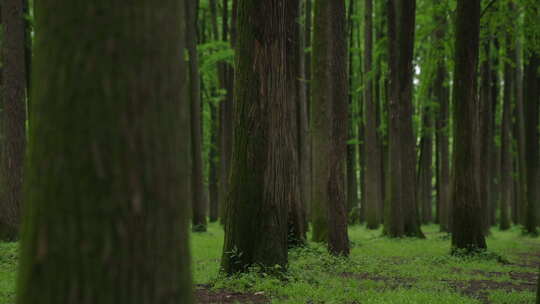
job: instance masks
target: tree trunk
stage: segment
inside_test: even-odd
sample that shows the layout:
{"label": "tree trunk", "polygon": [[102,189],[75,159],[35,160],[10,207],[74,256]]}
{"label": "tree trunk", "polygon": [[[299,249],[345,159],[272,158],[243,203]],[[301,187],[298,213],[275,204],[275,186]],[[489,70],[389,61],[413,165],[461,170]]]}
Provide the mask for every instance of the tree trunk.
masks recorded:
{"label": "tree trunk", "polygon": [[479,199],[477,174],[474,166],[475,156],[478,152],[475,146],[475,136],[477,112],[476,84],[479,47],[480,15],[480,0],[458,0],[456,22],[455,64],[453,96],[454,110],[454,136],[460,141],[454,143],[453,164],[454,177],[452,193],[452,244],[453,250],[464,250],[470,253],[485,249],[486,245],[482,224],[481,203]]}
{"label": "tree trunk", "polygon": [[[512,50],[512,58],[514,61],[513,78],[514,76],[514,90],[513,95],[515,99],[515,105],[516,119],[515,123],[517,151],[517,173],[518,179],[516,180],[518,195],[517,201],[520,207],[520,212],[519,214],[520,222],[514,221],[515,224],[525,224],[527,215],[526,211],[527,205],[527,182],[526,178],[527,170],[527,164],[525,160],[525,147],[526,143],[524,111],[523,96],[523,67],[522,56],[523,52],[521,39],[515,36],[515,46]],[[516,14],[518,10],[514,3],[510,3],[509,5],[512,13],[511,15],[517,19],[520,17]]]}
{"label": "tree trunk", "polygon": [[385,234],[391,237],[409,236],[414,237],[425,237],[421,231],[416,198],[416,165],[415,138],[413,133],[412,118],[413,113],[412,104],[413,68],[412,64],[414,45],[416,0],[405,0],[401,1],[389,0],[388,14],[389,63],[390,69],[389,118],[389,181],[387,215],[385,223]]}
{"label": "tree trunk", "polygon": [[365,161],[366,165],[365,170],[366,207],[366,220],[368,229],[378,229],[380,222],[379,206],[382,204],[382,181],[381,158],[381,152],[377,121],[377,107],[378,99],[373,98],[373,77],[372,68],[373,62],[372,58],[373,40],[373,0],[365,0],[364,13],[364,110],[365,134]]}
{"label": "tree trunk", "polygon": [[449,129],[449,89],[445,86],[448,76],[444,52],[447,27],[446,13],[442,8],[438,7],[434,17],[438,27],[435,33],[435,43],[437,50],[437,62],[436,73],[433,85],[434,94],[438,105],[438,110],[436,122],[436,155],[437,187],[437,214],[440,231],[445,232],[449,232],[450,209],[450,178]]}
{"label": "tree trunk", "polygon": [[217,112],[217,106],[211,103],[210,104],[211,135],[209,151],[209,210],[209,218],[210,222],[216,222],[219,217],[219,197],[218,170],[216,162],[217,156],[218,135],[219,129],[219,122]]}
{"label": "tree trunk", "polygon": [[284,0],[240,0],[238,4],[238,34],[235,77],[234,140],[225,230],[225,242],[222,261],[223,270],[228,274],[245,271],[252,265],[259,265],[272,268],[279,264],[283,269],[287,266],[288,214],[291,207],[299,206],[300,195],[299,182],[296,100],[297,88],[297,53],[288,51],[297,48],[295,37],[297,28],[295,24],[298,17],[298,1]]}
{"label": "tree trunk", "polygon": [[[537,226],[536,211],[538,202],[539,162],[539,141],[538,126],[539,120],[538,116],[540,103],[538,96],[540,95],[540,75],[538,71],[540,67],[540,51],[533,49],[534,45],[534,41],[538,41],[540,34],[531,31],[527,31],[526,40],[526,47],[528,48],[525,69],[524,82],[525,100],[524,98],[525,120],[525,126],[527,142],[525,144],[525,161],[527,164],[527,208],[527,216],[525,220],[525,229],[529,235],[537,235],[536,224]],[[527,8],[527,12],[525,18],[525,24],[537,27],[540,19],[538,7],[533,6]],[[532,1],[529,5],[535,5]]]}
{"label": "tree trunk", "polygon": [[193,231],[200,232],[206,231],[207,220],[206,219],[206,209],[204,197],[203,174],[202,149],[201,112],[199,65],[197,50],[197,20],[198,0],[185,1],[186,9],[186,46],[189,56],[189,90],[191,118],[191,163],[192,171],[191,175],[192,181],[192,227]]}
{"label": "tree trunk", "polygon": [[490,223],[489,215],[490,213],[491,189],[492,169],[491,170],[492,163],[490,150],[493,139],[493,133],[491,120],[493,116],[491,112],[492,108],[491,73],[490,39],[486,39],[482,45],[485,54],[484,54],[480,69],[480,76],[481,82],[479,104],[479,115],[478,119],[479,123],[477,141],[479,152],[477,155],[476,170],[478,174],[479,197],[482,205],[482,223],[484,235],[489,235]]}
{"label": "tree trunk", "polygon": [[[35,1],[37,36],[36,37],[33,76],[37,81],[32,92],[33,102],[30,114],[33,123],[29,135],[28,163],[25,181],[25,216],[17,297],[17,304],[44,303],[193,303],[188,239],[189,171],[189,146],[185,139],[189,137],[189,99],[185,98],[186,82],[183,56],[184,34],[184,1],[138,1],[136,7],[122,3],[87,0],[83,2],[63,1]],[[72,22],[76,12],[77,22]]]}
{"label": "tree trunk", "polygon": [[[209,162],[209,218],[210,222],[216,222],[219,217],[219,190],[218,167],[217,160],[218,156],[219,134],[218,106],[212,103],[209,103],[211,120],[210,134],[211,140],[210,138],[209,156],[208,154]],[[216,0],[210,0],[209,5],[211,17],[211,22],[212,36],[214,40],[219,40],[219,33],[217,19],[217,5]],[[218,67],[218,78],[222,73]]]}
{"label": "tree trunk", "polygon": [[382,67],[383,61],[387,60],[387,55],[386,51],[389,47],[385,47],[385,43],[387,43],[386,34],[387,33],[386,26],[387,1],[380,1],[376,7],[376,38],[377,44],[383,44],[380,51],[376,53],[376,72],[374,82],[375,103],[377,104],[377,129],[383,131],[376,133],[379,135],[380,159],[381,200],[378,206],[379,219],[379,223],[383,225],[384,219],[384,209],[386,197],[386,181],[388,162],[388,125],[387,121],[388,105],[387,87],[388,79],[382,74]]}
{"label": "tree trunk", "polygon": [[26,32],[24,14],[23,0],[7,0],[2,3],[3,45],[3,64],[2,75],[3,81],[1,90],[2,114],[2,123],[3,138],[1,160],[2,173],[0,179],[1,193],[0,206],[0,238],[9,241],[16,240],[19,236],[20,215],[22,200],[23,167],[26,144],[26,119],[27,73],[26,40],[25,42]]}
{"label": "tree trunk", "polygon": [[[220,78],[221,88],[226,91],[225,98],[221,101],[219,110],[220,120],[220,146],[219,150],[220,162],[219,193],[220,201],[219,205],[220,209],[220,220],[221,224],[225,224],[226,219],[225,215],[228,214],[226,203],[229,189],[230,167],[232,149],[233,133],[233,103],[234,71],[233,67],[223,62],[220,69]],[[229,41],[234,49],[236,37],[236,24],[235,20],[236,12],[236,0],[233,0],[232,14],[230,14],[229,9],[228,0],[223,0],[222,29],[222,37],[224,41]],[[229,38],[229,15],[232,15],[230,33]]]}
{"label": "tree trunk", "polygon": [[[358,205],[358,191],[356,157],[357,145],[354,143],[350,144],[347,144],[347,213],[349,216]],[[354,55],[353,51],[354,35],[355,32],[353,16],[355,12],[354,0],[349,0],[348,18],[348,26],[349,46],[348,61],[349,87],[352,87],[354,79],[353,78],[353,61]],[[353,94],[350,90],[348,94],[349,119],[348,120],[348,139],[353,140],[357,139],[356,134],[355,121],[354,117],[355,113],[354,109],[355,107]]]}
{"label": "tree trunk", "polygon": [[[501,134],[501,189],[500,212],[500,224],[499,228],[502,230],[510,229],[509,208],[514,205],[513,188],[514,188],[513,173],[514,175],[512,148],[512,111],[513,79],[512,75],[513,71],[512,64],[507,60],[504,65],[504,85],[503,92],[504,96],[503,107],[503,114]],[[507,35],[505,40],[506,52],[507,55],[511,53],[511,41]]]}
{"label": "tree trunk", "polygon": [[418,191],[417,196],[421,210],[421,217],[422,223],[429,224],[432,220],[432,174],[433,176],[432,167],[433,150],[432,119],[432,111],[430,106],[425,106],[423,115],[423,126],[422,135],[420,143],[420,157],[419,161],[418,184],[417,183]]}
{"label": "tree trunk", "polygon": [[[308,116],[308,102],[306,74],[306,68],[310,64],[306,61],[305,42],[305,26],[297,21],[298,57],[298,82],[297,87],[298,91],[297,106],[298,133],[299,163],[300,173],[299,178],[301,193],[301,201],[303,205],[300,206],[302,217],[300,220],[304,221],[304,227],[301,232],[304,234],[308,227],[307,220],[307,211],[306,206],[310,204],[311,200],[311,171],[310,134]],[[306,0],[300,0],[300,12],[303,12]],[[305,234],[301,237],[305,240]]]}
{"label": "tree trunk", "polygon": [[346,63],[347,53],[345,15],[345,6],[344,1],[336,1],[316,0],[314,8],[315,15],[314,21],[313,62],[312,68],[313,74],[313,114],[312,121],[313,165],[314,182],[313,187],[313,239],[318,242],[327,241],[331,254],[349,255],[349,243],[347,233],[346,195],[346,179],[345,175],[347,139],[347,95],[348,91]]}
{"label": "tree trunk", "polygon": [[500,134],[500,126],[497,122],[498,107],[500,106],[500,92],[499,61],[499,44],[498,39],[494,38],[493,41],[492,51],[496,56],[491,55],[493,58],[493,62],[491,68],[491,96],[492,100],[491,105],[492,106],[491,113],[491,127],[493,134],[489,149],[491,155],[490,156],[492,171],[492,177],[490,181],[491,185],[490,208],[490,216],[491,226],[496,225],[496,214],[501,195],[500,187],[501,183],[501,152],[500,145],[494,139],[494,137]]}

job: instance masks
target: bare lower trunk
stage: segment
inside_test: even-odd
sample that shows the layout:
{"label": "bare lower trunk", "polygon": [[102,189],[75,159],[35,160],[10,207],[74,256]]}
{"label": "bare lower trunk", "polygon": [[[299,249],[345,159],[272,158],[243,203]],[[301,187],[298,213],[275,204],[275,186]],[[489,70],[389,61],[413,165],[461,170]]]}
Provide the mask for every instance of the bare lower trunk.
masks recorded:
{"label": "bare lower trunk", "polygon": [[21,219],[23,171],[23,167],[26,144],[26,108],[27,86],[27,58],[25,44],[26,30],[25,25],[23,1],[19,0],[7,0],[2,3],[1,16],[3,28],[3,46],[2,53],[3,57],[1,98],[2,106],[2,127],[3,137],[1,159],[0,196],[0,237],[6,240],[16,240],[19,235],[19,227]]}
{"label": "bare lower trunk", "polygon": [[346,67],[347,53],[345,17],[345,6],[343,1],[337,1],[315,0],[315,8],[313,54],[313,80],[312,84],[313,96],[312,138],[313,142],[313,172],[314,176],[313,193],[313,237],[315,241],[327,241],[331,253],[338,255],[349,255],[349,243],[347,233],[346,193],[346,174],[347,122],[348,118],[347,103],[347,71]]}
{"label": "bare lower trunk", "polygon": [[453,164],[452,214],[451,228],[452,234],[452,250],[463,250],[470,253],[485,249],[486,245],[482,224],[481,204],[478,191],[477,173],[474,164],[478,150],[475,143],[475,135],[477,123],[477,88],[476,84],[479,49],[480,15],[480,0],[458,0],[456,22],[455,65],[453,98],[454,106],[454,136],[460,140],[454,143]]}

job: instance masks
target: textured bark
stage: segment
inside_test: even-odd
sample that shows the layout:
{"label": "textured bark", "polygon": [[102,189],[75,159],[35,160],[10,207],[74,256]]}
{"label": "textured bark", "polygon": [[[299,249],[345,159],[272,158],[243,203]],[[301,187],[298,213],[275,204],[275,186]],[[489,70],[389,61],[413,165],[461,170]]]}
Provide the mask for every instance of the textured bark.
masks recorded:
{"label": "textured bark", "polygon": [[366,165],[365,171],[366,209],[366,220],[368,229],[376,229],[379,227],[381,214],[379,213],[382,202],[382,181],[381,158],[381,152],[377,121],[377,107],[378,99],[373,98],[373,73],[372,69],[373,61],[373,0],[365,0],[364,9],[364,107],[365,135]]}
{"label": "textured bark", "polygon": [[234,137],[229,194],[227,198],[227,209],[225,231],[225,241],[222,262],[223,271],[229,274],[245,271],[252,265],[260,265],[271,270],[278,264],[283,269],[287,266],[288,213],[291,207],[297,206],[300,199],[296,115],[297,71],[295,67],[296,53],[286,51],[295,49],[294,40],[299,7],[297,1],[283,0],[239,0],[238,5],[238,34],[235,77]]}
{"label": "textured bark", "polygon": [[313,74],[312,88],[313,96],[312,139],[313,147],[313,173],[314,177],[313,190],[313,239],[318,242],[327,241],[331,254],[349,255],[349,243],[347,233],[346,195],[346,178],[345,173],[347,130],[347,94],[348,90],[346,65],[347,55],[345,16],[345,6],[344,1],[336,1],[316,0],[314,7],[314,29],[312,70]]}
{"label": "textured bark", "polygon": [[474,167],[475,156],[478,152],[475,146],[475,141],[477,98],[477,70],[479,50],[480,10],[480,0],[458,0],[456,22],[455,63],[453,98],[454,108],[454,136],[460,140],[454,144],[453,163],[453,169],[454,175],[452,191],[452,248],[469,252],[485,249],[486,245],[482,225],[481,203],[479,199],[477,174]]}
{"label": "textured bark", "polygon": [[429,106],[424,107],[422,133],[420,144],[420,149],[419,168],[417,184],[418,190],[417,197],[421,211],[421,221],[426,224],[432,222],[432,180],[433,174],[432,169],[433,147],[432,112]]}
{"label": "textured bark", "polygon": [[312,0],[305,0],[305,10],[304,15],[305,19],[304,40],[304,44],[305,56],[304,60],[305,66],[305,77],[304,75],[305,82],[306,108],[308,121],[309,139],[308,145],[309,171],[309,193],[304,202],[306,210],[306,222],[308,222],[311,217],[312,193],[313,178],[312,169],[312,145],[310,124],[311,114],[311,64],[312,26]]}
{"label": "textured bark", "polygon": [[[358,184],[357,179],[356,144],[348,144],[347,147],[347,214],[350,214],[358,205]],[[350,75],[348,79],[349,87],[353,87],[353,60],[354,56],[353,51],[353,47],[355,30],[353,16],[355,12],[355,7],[354,0],[349,0],[348,17],[348,30],[349,42],[348,65],[348,74]],[[356,126],[354,123],[354,100],[352,92],[350,90],[348,94],[349,118],[348,122],[348,139],[357,139],[356,134]]]}
{"label": "textured bark", "polygon": [[184,1],[160,1],[140,0],[135,7],[123,3],[96,1],[35,1],[36,23],[39,33],[36,37],[33,76],[34,82],[29,149],[25,183],[25,209],[17,299],[17,304],[44,303],[131,303],[192,303],[192,292],[188,241],[189,169],[189,146],[185,139],[189,137],[189,99],[184,97],[186,80],[183,60],[184,30]]}
{"label": "textured bark", "polygon": [[405,0],[401,1],[389,0],[388,11],[388,28],[389,50],[390,79],[389,106],[389,175],[387,215],[385,221],[385,234],[391,237],[409,236],[414,237],[423,237],[420,225],[416,197],[416,164],[415,141],[412,123],[412,87],[413,69],[412,62],[414,45],[416,0]]}
{"label": "textured bark", "polygon": [[3,138],[1,160],[0,195],[0,237],[5,240],[16,240],[19,235],[20,216],[22,200],[23,167],[26,144],[26,131],[25,126],[26,120],[27,69],[25,41],[26,33],[25,22],[23,14],[24,9],[23,0],[7,0],[2,3],[3,40],[2,44],[3,66],[2,73],[3,79],[1,92],[2,112],[2,123]]}
{"label": "textured bark", "polygon": [[362,135],[365,134],[365,123],[363,119],[364,115],[364,107],[363,102],[359,102],[358,106],[359,116],[361,118],[358,124],[358,131],[359,137],[358,141],[359,161],[359,177],[358,182],[360,190],[360,195],[359,199],[360,209],[359,219],[360,223],[364,223],[366,220],[367,207],[366,194],[366,146]]}
{"label": "textured bark", "polygon": [[[306,68],[310,64],[306,61],[305,42],[305,26],[297,21],[298,59],[298,79],[297,89],[298,95],[297,100],[297,104],[298,143],[299,163],[300,173],[299,178],[301,193],[301,198],[302,206],[299,205],[302,217],[297,220],[304,221],[304,228],[299,233],[305,240],[305,232],[308,228],[307,217],[307,211],[306,206],[310,204],[311,200],[311,170],[310,135],[308,115],[308,98],[306,76]],[[300,0],[300,13],[305,7],[305,0]]]}
{"label": "textured bark", "polygon": [[[208,157],[209,161],[209,217],[210,222],[216,222],[219,217],[219,196],[218,161],[219,129],[218,106],[212,103],[209,103],[210,111],[211,128],[210,133],[210,144]],[[217,4],[216,0],[210,0],[209,5],[211,17],[211,24],[212,36],[214,40],[219,40],[219,34],[217,18]],[[221,74],[218,68],[218,78]]]}
{"label": "textured bark", "polygon": [[[536,226],[537,222],[536,216],[539,193],[538,187],[540,162],[539,157],[540,152],[538,126],[539,120],[538,116],[540,104],[540,75],[538,71],[540,68],[540,51],[531,49],[535,41],[538,41],[540,33],[532,33],[528,32],[526,36],[526,45],[529,49],[527,53],[525,68],[524,83],[525,97],[524,101],[525,117],[525,128],[527,141],[525,145],[525,161],[527,164],[527,212],[527,216],[525,220],[525,231],[533,236],[537,234]],[[527,11],[524,23],[533,26],[538,26],[540,15],[540,10],[536,7],[527,7]],[[532,1],[529,5],[533,5]]]}
{"label": "textured bark", "polygon": [[[379,213],[379,222],[382,224],[384,220],[384,210],[386,195],[386,177],[388,165],[388,130],[382,128],[388,126],[387,119],[388,100],[387,87],[388,79],[382,74],[382,65],[387,55],[385,51],[388,48],[383,46],[376,59],[376,67],[374,83],[374,95],[377,106],[377,130],[384,130],[378,133],[379,137],[380,156],[381,196],[380,204],[378,205]],[[379,1],[375,7],[376,9],[376,44],[382,44],[386,43],[386,25],[387,1]]]}
{"label": "textured bark", "polygon": [[[230,167],[232,149],[233,133],[233,110],[234,102],[233,98],[234,84],[234,71],[233,67],[225,63],[221,63],[219,68],[220,78],[220,87],[226,91],[225,98],[221,101],[219,110],[220,122],[220,134],[219,138],[220,144],[219,152],[220,160],[219,192],[220,222],[224,225],[226,220],[225,215],[228,214],[227,207],[227,197],[229,189]],[[223,0],[222,29],[222,40],[229,41],[234,49],[236,37],[236,21],[232,20],[230,29],[229,26],[229,17],[231,14],[233,20],[236,15],[236,4],[237,0],[233,0],[232,14],[229,11],[229,0]]]}
{"label": "textured bark", "polygon": [[[304,46],[306,50],[305,55],[305,70],[306,88],[307,104],[308,122],[310,122],[311,116],[311,96],[312,98],[311,89],[311,71],[312,53],[311,49],[312,43],[312,36],[313,28],[312,30],[313,8],[313,0],[305,0],[305,10],[304,14],[305,18],[305,29],[304,33],[305,37],[305,44]],[[310,140],[310,159],[312,153],[311,144]],[[312,180],[314,178],[311,176]]]}
{"label": "textured bark", "polygon": [[217,109],[216,105],[210,104],[211,124],[211,135],[209,153],[209,218],[210,222],[216,222],[219,217],[219,189],[218,178],[217,155],[218,157],[217,148],[218,142],[219,122],[217,113]]}
{"label": "textured bark", "polygon": [[436,148],[437,204],[437,216],[441,231],[445,232],[449,232],[450,207],[450,166],[449,143],[449,91],[445,84],[448,78],[448,73],[445,60],[444,51],[444,41],[447,30],[446,12],[439,8],[436,12],[434,18],[438,26],[435,36],[435,47],[438,49],[437,54],[441,54],[437,59],[436,73],[433,85],[433,90],[434,96],[438,105],[438,111],[436,121]]}
{"label": "textured bark", "polygon": [[[499,228],[502,230],[506,230],[510,228],[509,208],[514,205],[514,198],[513,193],[514,184],[513,175],[514,173],[512,149],[512,94],[513,80],[512,73],[513,71],[512,64],[507,60],[504,65],[504,84],[503,93],[504,97],[503,104],[503,110],[501,134],[501,189],[500,212],[500,224]],[[509,54],[511,49],[510,40],[507,34],[506,41],[506,53]]]}
{"label": "textured bark", "polygon": [[[517,201],[520,207],[519,218],[520,222],[516,221],[519,219],[514,219],[514,224],[525,224],[527,215],[526,211],[527,205],[527,164],[525,160],[525,147],[526,143],[524,111],[523,96],[523,63],[522,56],[523,52],[521,39],[515,38],[515,46],[512,50],[511,56],[515,63],[513,71],[514,83],[514,90],[513,94],[515,99],[515,133],[517,148],[517,155],[516,159],[517,163],[517,173],[518,179],[516,180],[518,195]],[[515,4],[509,3],[512,12],[512,16],[517,16]]]}
{"label": "textured bark", "polygon": [[490,204],[490,223],[492,226],[496,224],[498,205],[500,198],[501,188],[500,190],[501,156],[501,151],[500,146],[495,141],[493,137],[498,134],[500,134],[500,126],[497,122],[497,116],[498,108],[500,105],[500,98],[499,93],[500,89],[499,82],[500,84],[499,69],[499,44],[498,39],[493,39],[492,52],[495,54],[491,68],[491,97],[492,101],[491,104],[492,108],[491,113],[491,129],[493,133],[492,139],[489,145],[490,156],[492,172],[492,176],[490,181],[492,190],[491,192],[489,206]]}
{"label": "textured bark", "polygon": [[200,90],[199,63],[197,49],[197,20],[198,0],[185,1],[186,19],[186,47],[189,57],[189,87],[191,130],[191,175],[192,213],[192,227],[193,231],[202,232],[206,231],[207,220],[206,219],[206,206],[204,198],[203,173],[202,150],[201,110]]}
{"label": "textured bark", "polygon": [[490,39],[487,39],[482,46],[485,54],[484,59],[481,63],[480,72],[481,86],[480,84],[479,114],[478,119],[479,123],[477,141],[479,151],[476,162],[479,184],[479,196],[482,207],[482,221],[483,231],[485,235],[489,235],[490,221],[489,217],[490,211],[490,205],[491,185],[490,181],[492,172],[491,168],[492,164],[490,150],[493,139],[492,123],[491,120],[493,116],[491,112],[492,108],[491,83],[491,74]]}

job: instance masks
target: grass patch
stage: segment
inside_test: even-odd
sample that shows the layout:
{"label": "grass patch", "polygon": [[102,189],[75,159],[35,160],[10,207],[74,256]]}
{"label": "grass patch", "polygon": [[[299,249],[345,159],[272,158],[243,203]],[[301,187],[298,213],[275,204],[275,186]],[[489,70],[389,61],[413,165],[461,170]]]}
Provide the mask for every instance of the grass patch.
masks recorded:
{"label": "grass patch", "polygon": [[[251,298],[256,303],[304,304],[359,303],[365,304],[378,303],[446,303],[450,304],[507,303],[534,303],[537,272],[540,264],[540,240],[523,235],[517,227],[505,232],[493,229],[487,240],[489,250],[487,254],[474,257],[458,257],[450,255],[450,242],[446,234],[438,232],[438,226],[432,225],[422,227],[427,239],[389,239],[381,236],[381,230],[371,231],[359,226],[350,227],[349,231],[352,247],[350,258],[337,258],[328,254],[325,247],[319,244],[309,243],[307,247],[291,250],[289,258],[290,264],[286,277],[278,279],[255,271],[227,278],[219,275],[221,252],[223,244],[223,230],[218,224],[210,224],[206,233],[193,233],[191,237],[193,278],[195,282],[211,300],[200,299],[201,303],[249,303]],[[17,244],[0,244],[0,304],[13,304],[17,261]],[[240,297],[236,301],[228,300],[232,295],[252,295]],[[216,295],[223,294],[223,298]]]}

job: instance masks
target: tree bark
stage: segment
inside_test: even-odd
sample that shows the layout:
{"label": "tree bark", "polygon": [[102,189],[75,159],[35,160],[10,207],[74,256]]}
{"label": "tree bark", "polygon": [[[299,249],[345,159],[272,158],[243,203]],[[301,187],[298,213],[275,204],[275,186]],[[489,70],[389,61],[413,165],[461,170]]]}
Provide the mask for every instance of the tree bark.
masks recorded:
{"label": "tree bark", "polygon": [[423,118],[422,135],[420,143],[420,151],[419,168],[417,185],[418,189],[417,196],[421,210],[421,222],[427,224],[432,221],[432,180],[433,174],[432,170],[433,148],[432,111],[430,106],[425,106],[424,109]]}
{"label": "tree bark", "polygon": [[[358,205],[358,192],[356,152],[357,144],[353,143],[351,144],[347,144],[347,213],[349,216]],[[354,0],[349,0],[348,19],[349,52],[348,53],[348,75],[350,75],[348,79],[349,87],[352,87],[354,79],[353,79],[354,55],[352,51],[353,47],[355,30],[353,16],[355,12],[355,4]],[[353,93],[349,90],[348,95],[349,118],[348,123],[348,139],[353,140],[357,139],[356,132],[356,126],[354,123],[354,100]]]}
{"label": "tree bark", "polygon": [[412,104],[412,90],[413,68],[412,64],[414,45],[416,0],[405,0],[401,1],[389,0],[388,13],[389,62],[390,68],[389,119],[389,181],[387,214],[385,222],[385,234],[391,237],[409,236],[414,237],[424,237],[420,227],[416,196],[416,165],[415,138],[413,133],[412,118],[413,113]]}
{"label": "tree bark", "polygon": [[203,174],[202,151],[201,111],[200,89],[199,64],[197,49],[197,30],[198,0],[185,1],[186,9],[186,47],[189,57],[189,90],[191,118],[191,163],[192,171],[191,175],[192,181],[192,227],[193,231],[200,232],[206,231],[207,220],[206,219],[206,207],[204,197]]}
{"label": "tree bark", "polygon": [[478,176],[479,196],[481,202],[483,215],[482,220],[483,231],[486,236],[489,235],[490,223],[489,217],[491,204],[490,205],[491,197],[492,185],[490,181],[492,178],[492,163],[490,149],[492,148],[491,144],[494,140],[493,135],[493,124],[491,120],[493,117],[492,111],[491,70],[491,39],[486,39],[482,44],[482,48],[484,52],[483,60],[480,66],[480,77],[481,81],[480,88],[480,95],[478,107],[478,122],[479,120],[478,128],[479,136],[477,136],[478,151],[476,163]]}
{"label": "tree bark", "polygon": [[[500,224],[499,228],[502,230],[506,230],[510,228],[509,208],[514,205],[514,198],[513,194],[514,184],[513,177],[514,171],[512,149],[512,114],[513,76],[512,78],[513,69],[512,64],[507,60],[504,65],[504,84],[503,93],[504,97],[503,106],[503,115],[501,133],[501,189],[500,212]],[[506,34],[505,44],[506,54],[510,54],[512,46],[508,34]]]}
{"label": "tree bark", "polygon": [[445,232],[449,232],[450,209],[450,180],[449,125],[449,91],[445,84],[448,78],[448,73],[445,60],[444,40],[446,36],[447,28],[446,11],[440,7],[437,7],[434,18],[437,25],[437,29],[435,33],[435,43],[437,50],[436,73],[433,86],[434,94],[438,104],[438,111],[436,121],[436,144],[437,198],[437,214],[440,231]]}
{"label": "tree bark", "polygon": [[497,116],[498,108],[500,105],[500,96],[499,57],[499,43],[497,38],[493,38],[492,52],[495,56],[491,55],[493,58],[493,62],[491,68],[491,96],[492,100],[491,105],[492,106],[491,113],[491,127],[493,134],[489,149],[491,155],[490,156],[492,171],[492,177],[490,181],[492,190],[490,197],[490,216],[491,226],[496,225],[496,215],[501,195],[501,152],[500,145],[492,138],[500,134],[500,125],[497,121]]}
{"label": "tree bark", "polygon": [[[234,68],[226,63],[222,63],[220,71],[221,76],[220,78],[221,88],[226,91],[225,98],[221,101],[219,110],[220,120],[220,147],[219,151],[220,161],[219,193],[220,201],[219,205],[220,209],[220,222],[224,225],[226,220],[225,215],[228,214],[226,203],[229,189],[230,167],[232,150],[233,132],[234,82]],[[236,20],[235,22],[237,0],[233,0],[232,13],[229,12],[228,0],[223,0],[222,29],[222,39],[229,42],[234,49],[236,37]],[[230,29],[229,26],[229,15],[232,15],[232,19]]]}
{"label": "tree bark", "polygon": [[227,198],[227,208],[222,266],[225,273],[230,274],[247,270],[250,265],[261,265],[271,272],[277,264],[283,269],[287,266],[288,214],[290,209],[299,206],[300,194],[299,181],[296,101],[297,87],[297,53],[287,51],[295,49],[296,23],[298,16],[298,1],[284,0],[239,0],[238,5],[238,34],[235,77],[234,135],[229,194]]}
{"label": "tree bark", "polygon": [[[308,228],[307,217],[307,211],[306,207],[311,201],[311,170],[310,135],[308,115],[308,102],[306,74],[306,67],[310,64],[306,61],[305,42],[305,26],[297,21],[298,59],[298,74],[297,87],[298,91],[297,104],[298,143],[299,163],[300,173],[299,178],[301,193],[301,198],[302,206],[299,206],[302,217],[297,219],[304,222],[304,227],[299,233],[298,237],[305,239],[305,232]],[[306,0],[300,0],[300,13],[304,11]]]}
{"label": "tree bark", "polygon": [[[527,141],[525,145],[525,161],[528,167],[527,174],[527,216],[525,220],[525,229],[528,234],[537,235],[537,221],[536,216],[539,192],[538,188],[540,163],[539,158],[539,139],[538,126],[539,120],[538,116],[540,104],[539,98],[540,92],[540,76],[538,72],[540,65],[540,51],[534,48],[534,41],[538,41],[540,34],[529,31],[527,31],[526,39],[527,55],[525,67],[524,84],[525,97],[524,101],[525,117],[525,128]],[[534,2],[529,2],[526,8],[525,24],[532,26],[538,26],[540,15],[537,7]]]}
{"label": "tree bark", "polygon": [[[219,218],[219,179],[218,177],[219,173],[218,169],[219,169],[217,160],[219,151],[218,147],[219,143],[219,127],[218,106],[212,103],[209,103],[211,120],[210,134],[210,144],[208,157],[209,161],[209,218],[210,222],[216,222]],[[214,40],[220,40],[217,19],[217,0],[210,0],[209,5],[211,17],[211,24],[212,36]],[[218,67],[218,79],[222,72]]]}
{"label": "tree bark", "polygon": [[454,176],[452,194],[452,251],[463,250],[470,253],[485,249],[486,245],[482,224],[481,202],[479,198],[477,174],[474,166],[475,156],[478,152],[475,143],[475,136],[477,112],[477,70],[479,50],[480,15],[480,0],[458,0],[456,22],[455,63],[453,98],[454,106],[454,136],[460,140],[454,143],[453,164]]}
{"label": "tree bark", "polygon": [[318,242],[327,241],[331,253],[341,255],[349,255],[349,243],[347,233],[346,195],[346,178],[345,174],[347,137],[347,95],[348,91],[346,62],[347,54],[345,15],[345,6],[344,1],[336,1],[316,0],[314,8],[314,23],[313,58],[312,68],[313,76],[312,88],[313,96],[312,136],[313,150],[313,173],[314,177],[313,190],[313,239]]}
{"label": "tree bark", "polygon": [[381,158],[381,152],[377,121],[377,107],[378,99],[373,98],[373,71],[372,67],[373,63],[372,57],[373,49],[373,0],[365,0],[364,9],[364,94],[365,148],[366,152],[365,159],[366,164],[365,171],[366,208],[366,220],[368,229],[378,229],[380,222],[380,206],[382,203],[382,181]]}
{"label": "tree bark", "polygon": [[35,1],[37,36],[32,78],[38,80],[33,87],[27,170],[25,177],[25,214],[17,296],[17,304],[44,303],[192,303],[192,293],[188,237],[189,173],[189,147],[185,139],[189,138],[189,99],[185,98],[184,29],[184,2],[167,0],[157,2],[148,0],[138,1],[135,7],[123,3],[88,0],[83,2],[63,1]]}
{"label": "tree bark", "polygon": [[26,142],[26,119],[27,77],[26,34],[23,0],[7,0],[2,3],[1,11],[3,26],[3,61],[1,99],[2,105],[2,123],[3,138],[1,160],[2,173],[0,179],[1,194],[0,205],[0,239],[11,241],[16,240],[19,236],[19,227],[21,219],[23,171]]}

